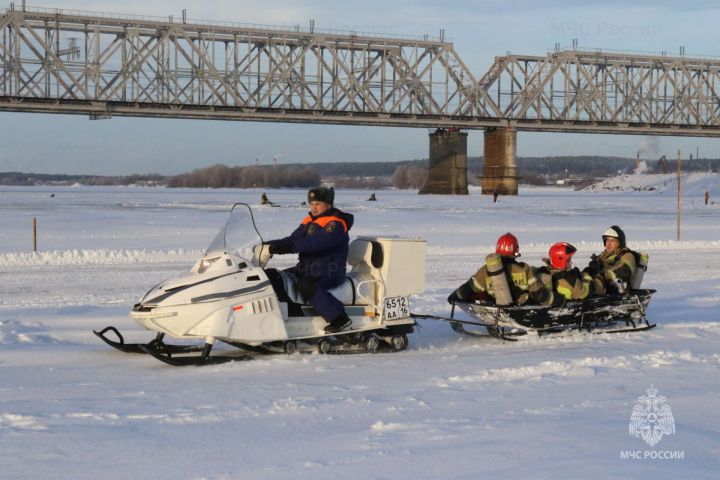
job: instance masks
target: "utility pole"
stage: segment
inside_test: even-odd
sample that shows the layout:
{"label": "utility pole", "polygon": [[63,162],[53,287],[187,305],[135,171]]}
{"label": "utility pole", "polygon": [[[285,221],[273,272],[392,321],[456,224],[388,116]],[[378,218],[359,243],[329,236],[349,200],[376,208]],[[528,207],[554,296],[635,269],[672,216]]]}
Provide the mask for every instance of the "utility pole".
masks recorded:
{"label": "utility pole", "polygon": [[676,163],[677,175],[677,191],[676,214],[676,240],[680,242],[680,227],[681,205],[681,153],[679,149]]}

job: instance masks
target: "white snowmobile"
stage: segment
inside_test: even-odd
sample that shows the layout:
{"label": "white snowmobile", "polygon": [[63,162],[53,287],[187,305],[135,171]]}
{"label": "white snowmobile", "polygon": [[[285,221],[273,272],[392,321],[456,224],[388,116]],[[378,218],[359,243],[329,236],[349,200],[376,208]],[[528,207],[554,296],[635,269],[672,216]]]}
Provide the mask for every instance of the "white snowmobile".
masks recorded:
{"label": "white snowmobile", "polygon": [[[638,268],[630,286],[616,285],[621,292],[579,300],[566,302],[563,306],[555,307],[536,305],[512,306],[512,297],[502,263],[496,253],[487,256],[486,264],[493,283],[496,303],[468,302],[458,302],[453,305],[450,317],[413,314],[414,318],[425,318],[448,321],[455,332],[477,336],[490,336],[512,341],[530,332],[540,335],[575,330],[589,331],[597,333],[622,333],[648,330],[656,326],[647,320],[646,311],[655,290],[640,288],[644,273],[647,267],[648,256],[644,254],[636,254]],[[473,320],[465,320],[456,317],[455,312],[456,305]]]}
{"label": "white snowmobile", "polygon": [[[248,352],[277,353],[313,350],[323,353],[348,353],[404,350],[408,344],[407,335],[413,331],[415,321],[410,315],[409,296],[425,291],[425,240],[390,237],[358,237],[350,243],[348,262],[351,267],[345,283],[330,292],[344,303],[346,312],[352,320],[352,328],[335,334],[324,334],[325,321],[306,304],[294,287],[294,278],[286,272],[273,272],[272,279],[252,254],[252,247],[262,242],[248,204],[238,203],[233,206],[227,223],[188,274],[166,280],[151,288],[132,309],[130,316],[144,328],[157,332],[156,338],[147,344],[128,344],[115,327],[110,326],[95,334],[112,347],[125,352],[146,353],[172,365],[193,365],[214,364],[251,358]],[[242,349],[231,355],[209,355],[217,340]],[[204,345],[170,345],[163,342],[165,335],[181,339],[202,340]],[[105,335],[111,331],[119,338],[115,341]]]}

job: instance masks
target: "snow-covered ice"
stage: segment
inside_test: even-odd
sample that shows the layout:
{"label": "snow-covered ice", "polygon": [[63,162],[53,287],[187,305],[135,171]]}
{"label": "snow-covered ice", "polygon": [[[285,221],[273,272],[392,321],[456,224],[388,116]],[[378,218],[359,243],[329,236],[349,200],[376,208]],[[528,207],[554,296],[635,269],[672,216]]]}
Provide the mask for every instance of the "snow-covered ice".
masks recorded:
{"label": "snow-covered ice", "polygon": [[[708,175],[696,187],[684,189],[681,242],[675,240],[675,200],[672,190],[628,191],[632,175],[614,192],[523,188],[519,197],[500,197],[497,205],[474,189],[468,197],[420,196],[414,191],[378,191],[378,202],[366,202],[369,191],[338,191],[337,206],[357,215],[353,235],[394,234],[428,239],[427,292],[412,298],[412,311],[448,315],[447,294],[476,270],[500,234],[510,231],[519,236],[523,260],[538,265],[552,243],[562,240],[577,245],[576,264],[583,266],[601,248],[600,235],[612,223],[624,227],[631,247],[651,255],[644,286],[658,289],[647,314],[659,327],[646,333],[527,338],[515,343],[458,336],[443,322],[421,321],[422,328],[410,336],[410,350],[394,354],[335,356],[296,354],[200,368],[173,368],[148,357],[118,353],[97,340],[90,331],[112,324],[123,330],[128,341],[147,341],[153,335],[131,323],[127,311],[152,284],[190,267],[223,224],[232,202],[258,203],[262,190],[182,190],[135,188],[0,187],[0,478],[316,479],[635,478],[717,478],[720,461],[720,205],[703,205],[702,190],[720,196],[718,176]],[[628,433],[633,406],[652,384],[667,398],[677,429],[653,447]],[[267,190],[270,199],[286,208],[257,207],[256,214],[264,238],[288,234],[304,214],[302,190]],[[31,254],[31,217],[38,218],[39,254]],[[274,258],[274,266],[291,266],[293,258]]]}

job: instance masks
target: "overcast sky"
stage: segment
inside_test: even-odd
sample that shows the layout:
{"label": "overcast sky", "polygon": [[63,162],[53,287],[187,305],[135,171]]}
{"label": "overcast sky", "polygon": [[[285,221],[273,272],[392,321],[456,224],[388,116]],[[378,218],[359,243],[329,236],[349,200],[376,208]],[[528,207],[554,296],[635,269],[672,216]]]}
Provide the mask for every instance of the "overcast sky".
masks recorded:
{"label": "overcast sky", "polygon": [[[39,3],[28,1],[29,6],[179,17],[183,8],[187,9],[189,18],[275,25],[306,25],[314,18],[316,28],[403,35],[438,35],[441,28],[454,43],[456,50],[476,77],[480,77],[498,56],[507,52],[543,55],[557,43],[568,47],[575,38],[581,47],[644,52],[677,52],[682,45],[688,55],[719,56],[717,24],[720,8],[712,2],[648,1],[618,1],[588,2],[553,0],[540,2],[527,0],[506,1],[373,0],[347,2],[326,0],[178,1],[161,0],[125,1],[43,1]],[[342,161],[393,161],[428,157],[427,129],[308,125],[271,123],[123,118],[92,122],[85,117],[0,112],[1,147],[0,152],[0,171],[111,174],[150,173],[174,174],[218,163],[241,165],[271,162],[274,156],[282,163]],[[518,156],[561,155],[608,155],[632,157],[643,147],[650,159],[661,153],[674,158],[679,148],[688,154],[699,148],[701,157],[720,157],[720,141],[709,139],[607,135],[559,134],[518,132]],[[482,155],[483,131],[470,131],[468,146],[470,156]]]}

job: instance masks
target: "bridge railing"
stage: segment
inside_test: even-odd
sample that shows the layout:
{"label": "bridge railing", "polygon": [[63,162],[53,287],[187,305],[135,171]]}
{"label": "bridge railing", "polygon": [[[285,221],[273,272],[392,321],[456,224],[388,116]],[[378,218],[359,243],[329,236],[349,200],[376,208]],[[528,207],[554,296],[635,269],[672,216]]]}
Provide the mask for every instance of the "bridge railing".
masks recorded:
{"label": "bridge railing", "polygon": [[71,9],[64,9],[28,6],[23,10],[18,8],[16,4],[12,3],[5,12],[22,11],[28,13],[49,14],[76,17],[101,18],[111,20],[126,20],[138,22],[168,23],[186,25],[199,25],[209,27],[218,27],[242,30],[254,30],[277,31],[290,33],[323,34],[380,38],[396,40],[437,42],[442,43],[452,42],[452,39],[443,35],[433,36],[427,34],[423,36],[354,30],[330,29],[317,28],[313,26],[303,26],[299,24],[289,25],[282,25],[247,23],[213,20],[187,18],[183,21],[181,16],[170,15],[166,17],[133,14]]}

